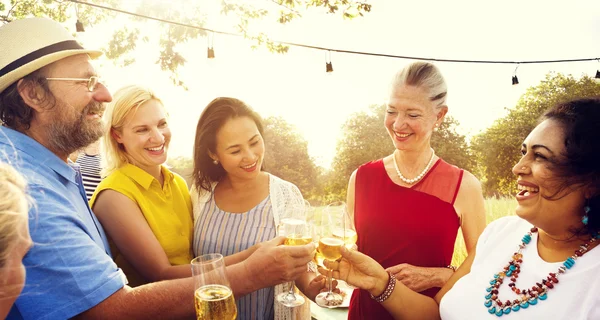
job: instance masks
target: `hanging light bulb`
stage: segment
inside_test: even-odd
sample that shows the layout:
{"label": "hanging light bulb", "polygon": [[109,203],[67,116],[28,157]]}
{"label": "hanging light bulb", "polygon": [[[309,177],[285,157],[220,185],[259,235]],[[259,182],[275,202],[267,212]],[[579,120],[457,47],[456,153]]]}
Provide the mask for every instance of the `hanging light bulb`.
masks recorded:
{"label": "hanging light bulb", "polygon": [[76,32],[85,32],[85,30],[83,24],[80,20],[77,20],[76,23]]}
{"label": "hanging light bulb", "polygon": [[330,62],[326,62],[326,72],[333,72],[333,70],[332,63]]}
{"label": "hanging light bulb", "polygon": [[327,51],[326,60],[326,72],[329,73],[333,72],[333,68],[331,60],[331,51]]}
{"label": "hanging light bulb", "polygon": [[207,58],[211,59],[215,58],[214,45],[213,47],[214,33],[212,32],[207,35],[207,48],[208,46],[207,53]]}
{"label": "hanging light bulb", "polygon": [[83,24],[79,19],[79,12],[77,4],[75,4],[75,9],[77,18],[76,25],[76,32],[85,32],[85,30]]}
{"label": "hanging light bulb", "polygon": [[514,74],[512,78],[512,85],[518,85],[519,83],[516,73],[519,66],[517,63],[517,66],[514,71]]}

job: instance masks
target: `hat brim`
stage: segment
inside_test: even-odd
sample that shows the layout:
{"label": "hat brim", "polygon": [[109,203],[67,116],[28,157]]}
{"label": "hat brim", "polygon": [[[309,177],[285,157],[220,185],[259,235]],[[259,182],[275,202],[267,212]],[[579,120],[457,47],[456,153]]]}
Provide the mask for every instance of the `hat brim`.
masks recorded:
{"label": "hat brim", "polygon": [[49,54],[32,61],[4,75],[0,80],[0,93],[17,81],[37,70],[52,63],[68,57],[80,54],[88,54],[92,60],[99,57],[103,54],[102,51],[81,49],[75,49],[73,50],[65,50]]}

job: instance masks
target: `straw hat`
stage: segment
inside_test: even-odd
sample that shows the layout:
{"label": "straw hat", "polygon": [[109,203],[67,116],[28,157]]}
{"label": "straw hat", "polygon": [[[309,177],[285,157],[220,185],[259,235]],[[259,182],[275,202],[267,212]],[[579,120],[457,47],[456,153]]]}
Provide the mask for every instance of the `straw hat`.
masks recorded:
{"label": "straw hat", "polygon": [[79,54],[86,53],[92,58],[96,58],[101,55],[101,51],[84,49],[69,32],[59,23],[47,18],[28,18],[11,22],[0,27],[0,42],[2,46],[0,53],[0,92],[4,91],[7,87],[29,74],[49,64],[67,57]]}

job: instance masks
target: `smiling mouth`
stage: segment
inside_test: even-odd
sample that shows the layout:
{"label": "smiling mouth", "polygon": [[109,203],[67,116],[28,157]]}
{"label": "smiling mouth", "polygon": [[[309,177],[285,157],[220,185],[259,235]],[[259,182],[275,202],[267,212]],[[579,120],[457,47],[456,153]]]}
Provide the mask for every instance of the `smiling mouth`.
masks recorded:
{"label": "smiling mouth", "polygon": [[144,148],[147,150],[157,152],[155,151],[160,151],[164,148],[164,144],[158,147],[152,148]]}
{"label": "smiling mouth", "polygon": [[518,185],[518,190],[520,191],[516,194],[519,196],[527,197],[528,196],[539,192],[539,188],[534,187],[530,187],[521,185]]}
{"label": "smiling mouth", "polygon": [[256,166],[257,164],[257,160],[256,162],[250,165],[246,166],[242,166],[243,169],[250,169]]}
{"label": "smiling mouth", "polygon": [[397,137],[401,138],[405,138],[411,135],[410,133],[406,134],[400,134],[396,132],[394,132],[394,135]]}

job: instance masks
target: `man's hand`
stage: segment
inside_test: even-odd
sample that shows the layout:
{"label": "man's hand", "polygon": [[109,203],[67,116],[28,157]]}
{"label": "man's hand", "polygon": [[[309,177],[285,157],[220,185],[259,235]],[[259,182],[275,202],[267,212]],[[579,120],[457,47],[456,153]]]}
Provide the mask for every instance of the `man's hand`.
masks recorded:
{"label": "man's hand", "polygon": [[256,288],[263,288],[273,286],[285,282],[294,280],[307,272],[307,264],[312,260],[315,253],[315,245],[312,243],[300,246],[285,246],[281,245],[285,242],[285,237],[279,236],[262,244],[243,262],[247,271],[250,276],[248,280],[253,282]]}

